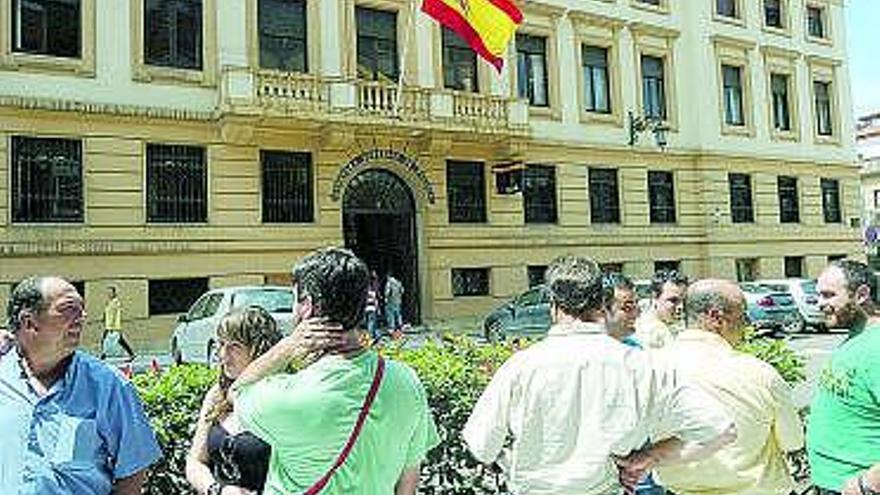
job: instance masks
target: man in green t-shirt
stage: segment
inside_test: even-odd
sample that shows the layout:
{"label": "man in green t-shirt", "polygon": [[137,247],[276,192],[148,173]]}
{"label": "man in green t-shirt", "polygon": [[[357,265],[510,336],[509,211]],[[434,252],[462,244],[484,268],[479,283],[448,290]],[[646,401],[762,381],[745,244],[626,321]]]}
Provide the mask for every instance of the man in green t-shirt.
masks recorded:
{"label": "man in green t-shirt", "polygon": [[817,284],[820,307],[826,315],[826,322],[830,328],[847,328],[850,332],[848,339],[836,349],[820,374],[808,421],[807,442],[813,480],[821,495],[868,495],[880,493],[880,391],[880,317],[876,316],[877,279],[866,264],[850,260],[840,260],[830,264],[819,277]]}
{"label": "man in green t-shirt", "polygon": [[[386,360],[383,377],[362,429],[345,461],[334,472],[332,468],[349,440],[376,375],[379,359],[377,352],[361,347],[355,328],[363,317],[369,282],[367,266],[346,249],[328,248],[309,255],[295,266],[293,276],[298,296],[296,312],[301,319],[295,331],[247,367],[232,386],[230,396],[241,424],[271,446],[270,466],[264,493],[281,495],[303,493],[330,472],[329,481],[320,494],[415,495],[419,480],[420,466],[429,451],[440,442],[422,385],[413,370],[403,363]],[[278,372],[291,363],[299,363],[301,370],[292,374]],[[301,364],[313,362],[304,369]]]}

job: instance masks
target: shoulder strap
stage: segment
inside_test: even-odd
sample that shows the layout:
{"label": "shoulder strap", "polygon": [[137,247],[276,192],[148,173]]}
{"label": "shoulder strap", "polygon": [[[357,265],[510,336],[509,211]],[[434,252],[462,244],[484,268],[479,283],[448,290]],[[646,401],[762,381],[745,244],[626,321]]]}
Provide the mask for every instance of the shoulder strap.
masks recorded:
{"label": "shoulder strap", "polygon": [[351,452],[360,434],[373,402],[375,398],[384,375],[385,363],[384,359],[378,355],[377,368],[371,386],[363,404],[357,421],[342,451],[339,455],[331,468],[317,482],[304,492],[304,495],[317,495],[326,485],[338,469],[345,461]]}

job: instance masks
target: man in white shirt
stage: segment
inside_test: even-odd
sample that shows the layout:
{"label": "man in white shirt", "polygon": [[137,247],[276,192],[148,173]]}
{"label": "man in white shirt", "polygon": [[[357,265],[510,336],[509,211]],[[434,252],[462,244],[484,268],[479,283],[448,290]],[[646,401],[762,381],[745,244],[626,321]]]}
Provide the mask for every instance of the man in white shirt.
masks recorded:
{"label": "man in white shirt", "polygon": [[[731,421],[718,403],[698,390],[681,384],[671,369],[654,369],[648,354],[631,349],[607,335],[604,324],[610,291],[603,287],[601,270],[594,261],[578,257],[564,257],[553,262],[547,273],[547,287],[551,295],[552,326],[544,340],[512,356],[496,373],[475,407],[462,433],[474,457],[485,464],[498,463],[506,472],[511,492],[517,495],[602,495],[619,493],[621,480],[628,491],[656,461],[673,462],[689,452],[715,449],[736,437]],[[649,437],[659,443],[643,452],[638,451]]]}
{"label": "man in white shirt", "polygon": [[635,324],[635,339],[644,349],[659,349],[671,342],[683,325],[684,304],[688,281],[687,277],[674,270],[661,270],[656,273],[652,279],[651,287],[653,296],[651,308],[640,315]]}

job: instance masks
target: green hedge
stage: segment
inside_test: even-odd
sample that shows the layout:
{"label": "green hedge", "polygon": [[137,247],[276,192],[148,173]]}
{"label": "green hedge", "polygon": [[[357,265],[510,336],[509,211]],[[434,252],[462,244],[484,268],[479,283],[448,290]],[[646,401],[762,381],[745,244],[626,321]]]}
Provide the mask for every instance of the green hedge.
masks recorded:
{"label": "green hedge", "polygon": [[[384,355],[407,363],[415,369],[424,384],[442,441],[439,447],[432,451],[424,468],[420,494],[475,495],[497,493],[498,476],[477,463],[467,452],[460,433],[476,401],[494,372],[512,354],[512,349],[505,344],[479,345],[466,337],[444,336],[441,341],[428,343],[417,349],[404,349],[398,346],[390,346],[383,351]],[[147,493],[151,495],[179,495],[191,493],[184,476],[185,457],[192,437],[201,400],[216,378],[216,371],[203,366],[178,366],[158,376],[148,373],[136,376],[134,382],[138,388],[164,453],[164,458],[152,471],[147,483]],[[803,362],[782,342],[751,338],[743,348],[774,364],[788,381],[803,380]]]}

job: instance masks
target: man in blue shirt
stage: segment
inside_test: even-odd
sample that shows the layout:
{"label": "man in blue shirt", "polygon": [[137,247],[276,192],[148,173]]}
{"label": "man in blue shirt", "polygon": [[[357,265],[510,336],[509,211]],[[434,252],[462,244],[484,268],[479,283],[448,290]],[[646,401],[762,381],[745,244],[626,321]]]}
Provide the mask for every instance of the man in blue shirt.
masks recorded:
{"label": "man in blue shirt", "polygon": [[78,350],[85,314],[82,298],[71,284],[57,277],[30,277],[18,284],[11,295],[7,310],[7,325],[14,338],[13,345],[0,359],[0,429],[3,433],[3,447],[0,451],[0,485],[3,493],[23,495],[129,495],[140,494],[147,468],[158,460],[161,453],[134,387],[115,371],[89,355]]}

